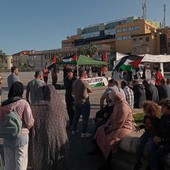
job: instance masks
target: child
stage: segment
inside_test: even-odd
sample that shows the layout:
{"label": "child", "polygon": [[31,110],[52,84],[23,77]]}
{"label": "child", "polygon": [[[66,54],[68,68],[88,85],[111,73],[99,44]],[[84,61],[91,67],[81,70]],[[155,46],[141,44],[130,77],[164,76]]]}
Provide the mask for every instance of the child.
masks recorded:
{"label": "child", "polygon": [[159,105],[151,101],[145,101],[142,106],[145,114],[143,121],[143,124],[139,126],[136,126],[136,131],[140,131],[140,129],[145,129],[145,131],[141,137],[140,138],[136,148],[136,161],[135,165],[134,170],[139,170],[142,165],[141,161],[143,154],[143,150],[146,143],[148,142],[149,138],[153,137],[156,132],[158,128],[159,121],[159,117],[158,116],[160,112],[160,108]]}
{"label": "child", "polygon": [[163,157],[169,153],[170,153],[170,99],[165,99],[160,102],[161,108],[161,114],[162,114],[159,125],[159,129],[157,133],[152,139],[151,137],[147,143],[146,148],[146,149],[148,157],[148,162],[151,169],[158,170],[164,170],[164,166],[162,160]]}

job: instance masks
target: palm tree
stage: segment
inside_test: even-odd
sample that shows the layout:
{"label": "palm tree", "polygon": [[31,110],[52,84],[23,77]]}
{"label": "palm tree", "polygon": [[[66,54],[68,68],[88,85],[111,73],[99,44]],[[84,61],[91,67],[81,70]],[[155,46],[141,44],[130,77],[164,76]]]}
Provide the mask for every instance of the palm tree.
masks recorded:
{"label": "palm tree", "polygon": [[80,55],[85,55],[90,57],[93,58],[93,57],[97,52],[97,47],[93,44],[88,44],[90,45],[86,47],[82,47],[78,48],[77,52],[79,56]]}
{"label": "palm tree", "polygon": [[87,48],[87,53],[92,59],[94,56],[97,52],[97,47],[93,44],[89,44],[89,46]]}

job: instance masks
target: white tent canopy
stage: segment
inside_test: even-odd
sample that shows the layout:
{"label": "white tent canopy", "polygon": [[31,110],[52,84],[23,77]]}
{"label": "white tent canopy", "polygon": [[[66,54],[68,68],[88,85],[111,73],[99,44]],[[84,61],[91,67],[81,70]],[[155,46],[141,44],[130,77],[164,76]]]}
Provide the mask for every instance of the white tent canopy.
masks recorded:
{"label": "white tent canopy", "polygon": [[[143,58],[141,62],[144,63],[150,63],[148,62],[153,63],[160,63],[160,69],[162,70],[162,74],[164,75],[164,71],[163,64],[164,63],[170,62],[170,55],[155,55],[147,54],[143,54],[138,56],[143,56]],[[117,51],[116,56],[116,60],[119,60],[125,56],[127,56],[127,54],[118,53]]]}
{"label": "white tent canopy", "polygon": [[148,62],[161,63],[170,62],[170,55],[157,55],[145,54],[143,60],[142,58],[142,62]]}

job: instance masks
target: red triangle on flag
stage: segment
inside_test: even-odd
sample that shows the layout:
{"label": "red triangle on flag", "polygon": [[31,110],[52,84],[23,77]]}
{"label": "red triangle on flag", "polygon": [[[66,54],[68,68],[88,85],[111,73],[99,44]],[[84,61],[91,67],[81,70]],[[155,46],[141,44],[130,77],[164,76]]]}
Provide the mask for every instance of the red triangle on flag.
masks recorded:
{"label": "red triangle on flag", "polygon": [[72,56],[72,60],[75,60],[76,62],[77,58],[77,54],[76,54]]}
{"label": "red triangle on flag", "polygon": [[138,59],[128,63],[130,64],[128,65],[131,65],[136,68],[137,66],[138,68],[138,65],[142,62],[140,61],[144,58],[142,57]]}
{"label": "red triangle on flag", "polygon": [[52,60],[53,63],[57,63],[57,58],[55,54]]}

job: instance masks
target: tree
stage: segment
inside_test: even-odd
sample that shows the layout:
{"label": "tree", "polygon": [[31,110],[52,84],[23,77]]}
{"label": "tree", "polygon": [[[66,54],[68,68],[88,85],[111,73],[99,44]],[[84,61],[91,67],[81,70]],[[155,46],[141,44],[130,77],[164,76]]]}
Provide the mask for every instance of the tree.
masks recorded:
{"label": "tree", "polygon": [[87,49],[87,53],[92,59],[93,57],[97,52],[97,47],[95,45],[91,44],[90,43]]}
{"label": "tree", "polygon": [[85,55],[90,57],[93,58],[93,57],[97,52],[97,47],[93,44],[88,44],[90,45],[86,47],[82,47],[78,48],[77,52],[79,56],[80,55]]}
{"label": "tree", "polygon": [[6,58],[7,57],[5,53],[4,54],[2,50],[0,50],[0,71],[3,71],[4,70],[6,66],[6,61],[7,63]]}

